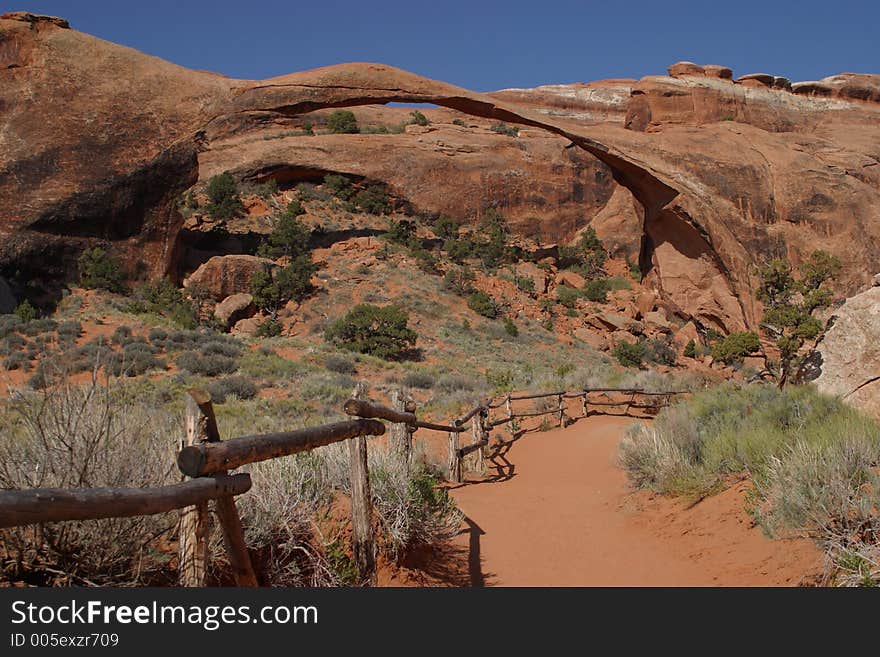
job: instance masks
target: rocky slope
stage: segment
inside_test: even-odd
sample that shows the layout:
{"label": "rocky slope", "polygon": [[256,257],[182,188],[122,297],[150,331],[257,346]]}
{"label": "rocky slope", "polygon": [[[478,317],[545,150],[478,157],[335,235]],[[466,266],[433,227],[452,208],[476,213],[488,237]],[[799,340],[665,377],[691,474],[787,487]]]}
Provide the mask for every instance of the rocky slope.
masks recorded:
{"label": "rocky slope", "polygon": [[[685,317],[727,332],[755,325],[760,312],[753,301],[754,264],[769,255],[784,254],[796,262],[819,245],[843,257],[845,265],[839,291],[847,296],[864,286],[880,265],[880,114],[877,76],[846,74],[807,84],[793,84],[772,74],[734,77],[728,69],[681,63],[670,68],[671,76],[478,94],[378,64],[347,64],[260,81],[235,80],[209,73],[191,71],[69,29],[62,20],[8,13],[0,21],[0,238],[0,272],[20,297],[26,287],[69,275],[75,256],[86,244],[110,242],[133,274],[182,273],[181,218],[176,202],[187,188],[226,168],[242,178],[278,177],[282,183],[335,171],[384,182],[418,211],[451,213],[472,220],[487,206],[498,206],[521,231],[555,240],[569,239],[592,219],[607,239],[614,235],[622,252],[637,250],[646,282]],[[431,127],[395,135],[285,135],[310,113],[327,108],[396,102],[437,104],[460,114],[439,114]],[[497,120],[526,127],[518,138],[498,135],[485,128]],[[488,120],[455,125],[450,118],[464,113]]]}

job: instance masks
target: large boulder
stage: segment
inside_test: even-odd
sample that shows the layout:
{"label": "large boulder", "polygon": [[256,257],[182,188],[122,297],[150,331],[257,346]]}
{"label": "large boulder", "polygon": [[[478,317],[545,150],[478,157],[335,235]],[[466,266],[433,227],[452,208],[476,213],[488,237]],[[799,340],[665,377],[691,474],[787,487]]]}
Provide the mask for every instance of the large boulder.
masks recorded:
{"label": "large boulder", "polygon": [[238,321],[252,316],[256,310],[253,303],[253,295],[245,293],[239,293],[228,296],[215,307],[214,312],[215,318],[227,329],[235,325]]}
{"label": "large boulder", "polygon": [[839,396],[845,401],[880,419],[880,287],[873,287],[850,298],[834,312],[832,326],[820,342],[812,358],[808,359],[809,375],[815,378],[815,384],[821,392]]}
{"label": "large boulder", "polygon": [[184,281],[184,287],[191,290],[197,289],[202,293],[218,301],[222,300],[232,295],[242,294],[251,292],[251,281],[257,272],[268,272],[277,266],[272,260],[250,255],[227,255],[213,257],[203,264]]}

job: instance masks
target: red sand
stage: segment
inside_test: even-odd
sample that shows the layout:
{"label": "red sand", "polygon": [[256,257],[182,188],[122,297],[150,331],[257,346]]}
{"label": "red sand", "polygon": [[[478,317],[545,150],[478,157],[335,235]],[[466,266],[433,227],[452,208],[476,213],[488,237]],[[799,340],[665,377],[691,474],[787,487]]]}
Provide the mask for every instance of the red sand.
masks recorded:
{"label": "red sand", "polygon": [[821,570],[822,554],[808,539],[768,540],[744,512],[745,483],[688,507],[686,502],[630,489],[625,473],[615,464],[617,446],[632,419],[601,416],[579,421],[566,429],[528,434],[513,444],[505,456],[494,460],[490,474],[514,475],[506,480],[465,485],[451,491],[471,527],[454,540],[469,565],[469,580],[472,585],[531,586],[780,586],[812,583]]}

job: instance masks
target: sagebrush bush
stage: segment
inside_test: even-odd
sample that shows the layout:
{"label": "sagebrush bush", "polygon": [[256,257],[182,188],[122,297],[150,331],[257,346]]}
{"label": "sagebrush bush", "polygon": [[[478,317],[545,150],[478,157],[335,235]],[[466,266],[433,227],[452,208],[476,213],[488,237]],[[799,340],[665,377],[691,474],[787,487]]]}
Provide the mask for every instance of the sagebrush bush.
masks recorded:
{"label": "sagebrush bush", "polygon": [[407,373],[403,378],[402,383],[408,387],[423,389],[429,389],[433,387],[435,383],[435,379],[430,373],[423,371],[413,371]]}
{"label": "sagebrush bush", "polygon": [[637,486],[648,487],[662,492],[703,496],[723,487],[727,476],[749,474],[754,484],[750,510],[765,530],[772,534],[806,533],[820,540],[844,575],[844,583],[865,583],[880,579],[880,566],[875,559],[880,552],[880,520],[876,512],[880,498],[880,428],[877,423],[843,404],[839,399],[823,396],[808,387],[747,386],[742,388],[727,384],[698,393],[693,398],[663,410],[652,427],[638,427],[628,433],[620,447],[621,463]]}
{"label": "sagebrush bush", "polygon": [[258,388],[253,382],[242,376],[229,376],[211,382],[205,387],[211,396],[212,401],[219,404],[225,403],[230,396],[243,400],[253,399],[258,394]]}
{"label": "sagebrush bush", "polygon": [[[0,423],[0,489],[36,488],[145,487],[176,483],[180,479],[173,462],[182,420],[173,411],[146,405],[122,387],[105,388],[94,383],[84,387],[64,385],[45,393],[20,395],[11,399]],[[47,585],[124,584],[143,583],[166,564],[158,542],[177,525],[177,513],[78,522],[50,523],[0,530],[0,550],[6,557],[3,566],[6,577]]]}
{"label": "sagebrush bush", "polygon": [[177,365],[180,369],[185,370],[193,374],[198,374],[211,377],[234,372],[238,369],[237,360],[234,358],[217,354],[205,354],[192,351],[188,351],[180,354],[175,361]]}
{"label": "sagebrush bush", "polygon": [[325,367],[330,371],[341,374],[350,375],[356,374],[357,369],[354,363],[350,360],[341,356],[333,354],[330,354],[325,358],[324,363]]}

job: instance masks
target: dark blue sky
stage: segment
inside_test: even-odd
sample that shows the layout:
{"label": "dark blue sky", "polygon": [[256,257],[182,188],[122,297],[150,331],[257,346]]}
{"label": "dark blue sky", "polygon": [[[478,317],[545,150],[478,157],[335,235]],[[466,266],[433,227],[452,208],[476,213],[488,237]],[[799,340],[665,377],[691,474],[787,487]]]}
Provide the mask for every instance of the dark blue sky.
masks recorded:
{"label": "dark blue sky", "polygon": [[670,63],[680,60],[729,65],[736,75],[764,71],[802,81],[845,71],[880,73],[880,0],[809,0],[782,2],[745,0],[692,2],[625,0],[582,1],[546,0],[491,2],[451,0],[368,1],[218,0],[212,2],[177,0],[66,0],[23,0],[15,9],[64,16],[76,29],[153,54],[190,68],[214,70],[234,77],[260,78],[347,61],[377,61],[480,91],[509,87],[661,74]]}

